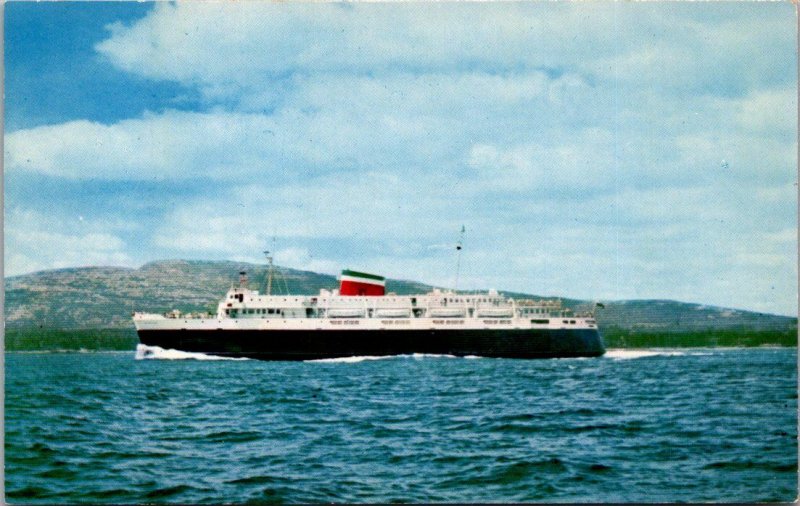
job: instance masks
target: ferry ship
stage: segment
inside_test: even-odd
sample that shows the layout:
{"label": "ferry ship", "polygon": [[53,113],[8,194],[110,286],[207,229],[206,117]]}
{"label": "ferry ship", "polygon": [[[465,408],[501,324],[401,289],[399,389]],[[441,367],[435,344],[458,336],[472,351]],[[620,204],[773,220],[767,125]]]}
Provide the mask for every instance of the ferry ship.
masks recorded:
{"label": "ferry ship", "polygon": [[164,314],[134,313],[133,318],[140,341],[144,345],[213,355],[270,360],[309,360],[359,356],[401,355],[418,353],[463,356],[518,358],[594,357],[603,355],[605,351],[593,312],[574,314],[557,300],[515,300],[492,290],[482,293],[459,293],[453,290],[434,289],[428,293],[417,295],[385,294],[385,277],[349,270],[342,270],[338,289],[320,291],[318,295],[271,295],[272,261],[265,295],[248,288],[246,272],[240,272],[239,286],[230,288],[214,314],[181,314],[177,309]]}

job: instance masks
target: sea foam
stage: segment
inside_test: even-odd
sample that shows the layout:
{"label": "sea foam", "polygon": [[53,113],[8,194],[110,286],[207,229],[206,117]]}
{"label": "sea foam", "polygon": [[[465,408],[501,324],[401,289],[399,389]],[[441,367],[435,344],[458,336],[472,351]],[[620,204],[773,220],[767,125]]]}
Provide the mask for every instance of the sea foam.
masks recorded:
{"label": "sea foam", "polygon": [[375,360],[391,359],[396,358],[396,356],[388,355],[386,356],[350,356],[346,357],[330,358],[309,360],[303,361],[309,363],[356,363],[364,361]]}
{"label": "sea foam", "polygon": [[666,350],[668,349],[654,350],[610,349],[605,353],[604,357],[618,360],[642,358],[656,356],[702,356],[713,355],[709,352],[693,352],[677,350]]}
{"label": "sea foam", "polygon": [[[437,354],[415,353],[413,354],[390,355],[378,356],[355,356],[307,360],[304,362],[313,363],[358,363],[364,361],[369,361],[391,359],[409,359],[409,358],[417,360],[428,358],[459,358],[455,356],[447,354]],[[463,358],[482,358],[475,356],[469,356]]]}
{"label": "sea foam", "polygon": [[195,352],[188,352],[172,349],[166,349],[156,346],[150,346],[139,344],[137,347],[135,357],[136,360],[154,359],[161,360],[190,360],[209,361],[232,360],[250,360],[247,358],[224,357]]}
{"label": "sea foam", "polygon": [[[415,359],[432,358],[457,358],[456,356],[448,354],[435,354],[419,353],[415,353],[410,356]],[[406,357],[409,355],[405,355]]]}

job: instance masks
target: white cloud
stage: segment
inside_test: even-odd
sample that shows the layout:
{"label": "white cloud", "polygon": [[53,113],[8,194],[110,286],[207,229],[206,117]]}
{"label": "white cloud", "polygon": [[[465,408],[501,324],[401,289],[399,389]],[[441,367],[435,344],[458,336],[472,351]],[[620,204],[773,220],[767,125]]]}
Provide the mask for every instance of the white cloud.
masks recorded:
{"label": "white cloud", "polygon": [[[671,116],[655,117],[647,130],[571,124],[571,106],[552,101],[551,88],[572,77],[552,79],[537,73],[524,76],[491,76],[483,74],[423,76],[395,75],[386,79],[335,77],[323,84],[307,80],[289,97],[287,107],[268,114],[214,111],[204,113],[169,111],[107,125],[78,121],[11,132],[6,139],[6,167],[9,172],[31,171],[68,178],[137,179],[179,179],[203,177],[235,182],[266,178],[297,179],[336,171],[441,172],[471,168],[481,182],[497,189],[545,187],[550,184],[575,185],[585,189],[607,188],[611,185],[684,185],[722,175],[732,181],[793,181],[796,153],[795,137],[775,136],[774,131],[794,130],[779,116],[774,130],[760,134],[747,129],[737,130],[729,124],[740,121],[740,111],[755,107],[751,97],[725,101],[724,107],[715,99],[695,104],[704,111],[704,125],[682,129]],[[636,122],[650,120],[645,110]],[[781,103],[774,95],[769,103]]]}
{"label": "white cloud", "polygon": [[466,200],[466,190],[440,191],[448,182],[448,177],[431,173],[426,181],[376,171],[352,177],[347,174],[337,174],[297,182],[277,180],[235,188],[221,193],[215,198],[203,197],[185,202],[167,217],[154,232],[156,245],[191,251],[225,252],[234,249],[260,248],[271,237],[304,238],[357,237],[361,239],[384,239],[390,236],[406,238],[436,237],[440,231],[460,228],[464,210],[459,205]]}
{"label": "white cloud", "polygon": [[[782,71],[762,49],[794,41],[792,23],[780,22],[782,16],[793,16],[791,5],[747,6],[640,4],[568,4],[516,3],[304,4],[183,2],[174,4],[161,3],[145,18],[128,27],[112,25],[110,38],[97,45],[98,50],[122,69],[148,77],[197,84],[210,98],[230,97],[265,89],[258,83],[283,78],[289,73],[306,74],[330,71],[373,74],[403,68],[423,72],[456,70],[466,66],[505,70],[526,68],[570,69],[631,85],[654,84],[671,91],[711,87],[744,89],[753,82],[781,79]],[[749,22],[743,25],[739,16],[748,16]]]}
{"label": "white cloud", "polygon": [[765,240],[775,243],[779,244],[788,243],[791,245],[791,243],[797,244],[798,240],[798,228],[785,228],[772,232],[765,232],[764,235]]}
{"label": "white cloud", "polygon": [[125,120],[109,125],[80,120],[63,124],[42,126],[10,133],[6,136],[5,159],[6,171],[31,171],[67,178],[140,179],[167,179],[191,177],[229,177],[261,167],[272,147],[270,131],[276,127],[273,121],[263,116],[217,112],[213,113],[193,113],[168,111],[161,115],[147,114],[143,118]]}
{"label": "white cloud", "polygon": [[133,266],[134,262],[126,251],[128,247],[119,236],[102,231],[102,224],[82,221],[77,225],[64,219],[29,210],[13,209],[5,216],[5,247],[4,276],[10,276],[45,269],[80,266]]}
{"label": "white cloud", "polygon": [[786,88],[760,90],[747,97],[738,104],[737,119],[739,123],[749,131],[761,134],[788,136],[795,139],[797,132],[797,87]]}
{"label": "white cloud", "polygon": [[[230,4],[208,3],[157,4],[151,15],[129,27],[111,26],[111,37],[97,46],[98,50],[121,68],[147,77],[197,83],[212,96],[220,96],[236,87],[238,94],[257,83],[290,71],[297,73],[339,71],[371,73],[397,67],[452,70],[452,66],[466,60],[510,67],[536,60],[536,55],[546,55],[540,39],[543,29],[551,33],[554,28],[538,18],[543,10],[514,4],[498,6],[415,4],[372,5],[240,3],[233,9]],[[560,14],[572,18],[579,17],[573,9],[556,7]],[[568,36],[561,35],[558,39],[570,40]]]}
{"label": "white cloud", "polygon": [[443,170],[452,165],[465,145],[465,138],[496,138],[514,121],[523,131],[529,119],[513,112],[532,99],[546,105],[549,84],[555,83],[539,72],[522,76],[493,76],[485,74],[464,74],[427,76],[397,75],[381,80],[365,77],[333,76],[323,83],[308,79],[298,83],[298,88],[286,98],[286,107],[270,114],[214,111],[204,113],[168,111],[106,125],[82,120],[12,132],[6,138],[6,166],[8,171],[29,171],[68,178],[139,179],[178,179],[201,176],[224,179],[261,176],[268,171],[275,177],[303,177],[332,168],[367,170],[389,166]]}
{"label": "white cloud", "polygon": [[315,258],[308,248],[298,248],[287,248],[279,249],[275,254],[275,263],[279,265],[297,269],[321,273],[338,274],[342,267],[341,263],[337,261],[323,258]]}
{"label": "white cloud", "polygon": [[468,165],[478,172],[479,184],[484,184],[492,188],[507,190],[523,190],[532,188],[555,189],[560,187],[587,188],[612,185],[617,171],[613,135],[606,131],[593,129],[587,131],[579,132],[557,144],[548,146],[536,143],[532,143],[500,149],[492,145],[478,144],[472,147],[469,154]]}

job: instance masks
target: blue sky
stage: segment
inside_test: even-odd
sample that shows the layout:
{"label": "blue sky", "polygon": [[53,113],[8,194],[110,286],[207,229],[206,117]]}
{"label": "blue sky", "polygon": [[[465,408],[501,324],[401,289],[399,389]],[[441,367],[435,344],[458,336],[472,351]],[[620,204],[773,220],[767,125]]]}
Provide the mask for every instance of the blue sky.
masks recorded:
{"label": "blue sky", "polygon": [[666,2],[571,3],[533,2],[375,4],[10,2],[5,5],[5,276],[72,265],[136,265],[165,258],[259,260],[274,238],[278,264],[333,274],[345,267],[451,287],[455,276],[455,246],[462,223],[466,228],[459,287],[502,289],[589,299],[665,298],[785,314],[797,312],[797,119],[796,14],[792,3]]}

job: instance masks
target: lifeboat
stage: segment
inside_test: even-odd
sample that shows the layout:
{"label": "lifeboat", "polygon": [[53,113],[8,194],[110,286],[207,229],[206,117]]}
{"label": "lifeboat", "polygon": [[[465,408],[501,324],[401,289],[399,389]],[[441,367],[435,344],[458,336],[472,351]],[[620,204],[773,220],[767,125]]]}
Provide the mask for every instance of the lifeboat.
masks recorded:
{"label": "lifeboat", "polygon": [[513,312],[511,308],[485,308],[483,309],[477,309],[477,317],[492,317],[496,318],[507,317],[513,317]]}
{"label": "lifeboat", "polygon": [[429,316],[434,317],[463,317],[465,313],[464,309],[460,308],[433,308],[429,310]]}
{"label": "lifeboat", "polygon": [[377,309],[375,313],[377,317],[386,317],[403,318],[410,317],[410,310],[403,308],[384,308],[382,309]]}
{"label": "lifeboat", "polygon": [[364,309],[358,308],[342,308],[338,309],[328,309],[328,316],[334,318],[354,318],[363,317],[365,313]]}

